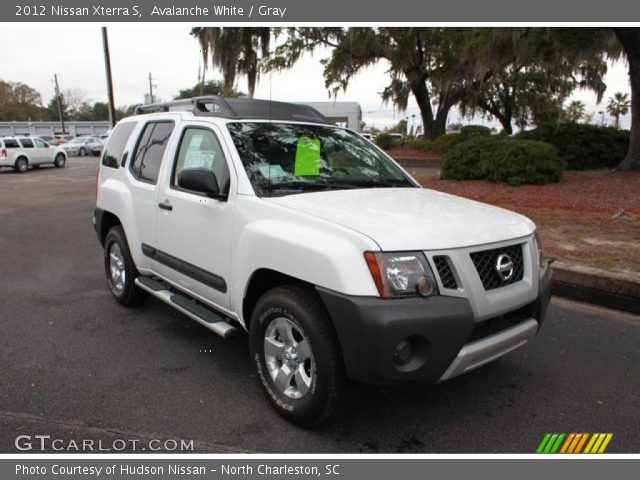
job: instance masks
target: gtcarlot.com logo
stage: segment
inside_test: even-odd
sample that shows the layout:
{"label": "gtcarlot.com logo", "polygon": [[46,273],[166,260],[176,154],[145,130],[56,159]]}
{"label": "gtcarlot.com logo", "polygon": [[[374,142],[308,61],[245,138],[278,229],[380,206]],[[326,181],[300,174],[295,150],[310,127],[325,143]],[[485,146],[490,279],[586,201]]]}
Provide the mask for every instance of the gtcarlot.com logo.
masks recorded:
{"label": "gtcarlot.com logo", "polygon": [[564,433],[546,433],[543,438],[538,447],[535,453],[550,454],[577,454],[581,453],[586,454],[599,454],[604,453],[613,436],[613,433],[572,433],[568,434]]}
{"label": "gtcarlot.com logo", "polygon": [[181,439],[150,439],[128,438],[117,438],[109,441],[89,439],[72,439],[54,438],[49,435],[20,435],[15,438],[14,445],[18,451],[65,452],[137,452],[141,451],[162,452],[188,452],[194,450],[194,441]]}

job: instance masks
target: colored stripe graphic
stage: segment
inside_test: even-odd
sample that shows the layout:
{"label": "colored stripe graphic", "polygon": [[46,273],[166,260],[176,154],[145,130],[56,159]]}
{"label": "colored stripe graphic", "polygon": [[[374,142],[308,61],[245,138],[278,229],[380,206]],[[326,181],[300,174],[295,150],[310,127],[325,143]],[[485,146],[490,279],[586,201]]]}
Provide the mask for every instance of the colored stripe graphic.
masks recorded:
{"label": "colored stripe graphic", "polygon": [[562,433],[546,433],[536,450],[536,453],[549,454],[553,454],[557,453],[564,454],[576,454],[583,453],[588,454],[603,453],[606,449],[613,436],[613,433],[572,433],[568,434]]}
{"label": "colored stripe graphic", "polygon": [[536,451],[536,453],[543,453],[545,447],[551,436],[550,432],[549,434],[548,432],[543,438]]}
{"label": "colored stripe graphic", "polygon": [[589,434],[587,433],[583,433],[581,439],[576,447],[574,454],[575,453],[581,453],[583,447],[589,436]]}
{"label": "colored stripe graphic", "polygon": [[567,452],[569,446],[573,441],[576,435],[575,433],[571,433],[567,438],[561,449],[559,453],[563,454]]}

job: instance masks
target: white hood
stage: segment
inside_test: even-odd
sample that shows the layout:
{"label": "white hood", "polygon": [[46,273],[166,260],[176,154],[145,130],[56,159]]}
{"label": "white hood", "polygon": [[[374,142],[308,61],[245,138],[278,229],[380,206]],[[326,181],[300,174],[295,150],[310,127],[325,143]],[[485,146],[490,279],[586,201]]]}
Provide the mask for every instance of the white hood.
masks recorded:
{"label": "white hood", "polygon": [[289,195],[281,197],[264,198],[267,201],[336,223],[357,231],[373,239],[383,251],[429,250],[448,249],[478,245],[518,238],[531,234],[536,226],[528,218],[513,212],[459,197],[427,189],[411,188],[381,188],[376,189],[340,190]]}

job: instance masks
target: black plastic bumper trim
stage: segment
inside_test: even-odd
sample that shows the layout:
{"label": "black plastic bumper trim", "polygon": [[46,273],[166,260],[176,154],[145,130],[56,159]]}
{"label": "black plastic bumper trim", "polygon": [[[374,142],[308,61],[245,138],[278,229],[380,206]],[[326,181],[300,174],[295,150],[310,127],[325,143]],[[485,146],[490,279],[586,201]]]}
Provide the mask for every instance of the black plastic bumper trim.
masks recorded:
{"label": "black plastic bumper trim", "polygon": [[[347,376],[353,380],[367,384],[391,386],[404,383],[424,382],[429,383],[437,382],[453,361],[463,346],[469,342],[477,325],[469,301],[465,298],[437,296],[427,298],[383,299],[376,297],[349,296],[319,287],[317,290],[333,322],[342,351]],[[393,354],[398,343],[408,337],[425,338],[427,347],[426,359],[420,367],[409,371],[394,365]],[[549,268],[541,280],[538,298],[526,307],[529,318],[535,318],[542,327],[550,297],[553,272]]]}

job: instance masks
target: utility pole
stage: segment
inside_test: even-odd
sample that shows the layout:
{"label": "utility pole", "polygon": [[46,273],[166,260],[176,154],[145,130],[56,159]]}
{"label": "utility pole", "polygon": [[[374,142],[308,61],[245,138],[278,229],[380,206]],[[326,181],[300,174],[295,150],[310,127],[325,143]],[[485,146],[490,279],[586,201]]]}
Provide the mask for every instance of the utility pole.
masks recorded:
{"label": "utility pole", "polygon": [[108,42],[107,27],[102,27],[102,35],[104,54],[105,70],[107,85],[109,109],[109,113],[110,121],[112,128],[116,125],[116,121],[114,99],[113,93],[112,76],[111,69],[109,47]]}
{"label": "utility pole", "polygon": [[150,71],[148,75],[149,85],[149,99],[150,103],[154,103],[153,89],[152,76]]}
{"label": "utility pole", "polygon": [[55,90],[59,112],[59,116],[62,132],[64,136],[66,134],[65,127],[63,110],[62,99],[61,95],[58,81],[57,74],[54,74]]}

